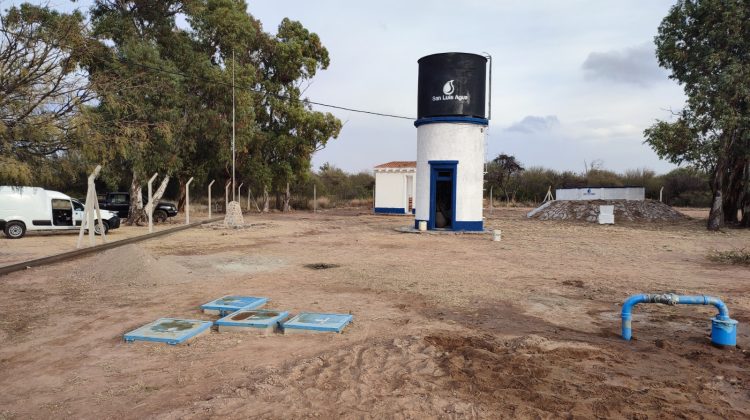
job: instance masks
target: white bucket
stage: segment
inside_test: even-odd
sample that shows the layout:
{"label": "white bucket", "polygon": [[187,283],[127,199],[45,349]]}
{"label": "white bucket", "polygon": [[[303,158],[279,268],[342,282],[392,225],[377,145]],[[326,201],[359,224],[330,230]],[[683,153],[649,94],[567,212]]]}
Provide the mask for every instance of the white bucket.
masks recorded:
{"label": "white bucket", "polygon": [[501,235],[502,237],[501,230],[493,230],[492,233],[492,240],[495,241],[501,241]]}
{"label": "white bucket", "polygon": [[427,229],[427,222],[425,221],[419,221],[418,226],[418,230],[421,231],[426,231]]}

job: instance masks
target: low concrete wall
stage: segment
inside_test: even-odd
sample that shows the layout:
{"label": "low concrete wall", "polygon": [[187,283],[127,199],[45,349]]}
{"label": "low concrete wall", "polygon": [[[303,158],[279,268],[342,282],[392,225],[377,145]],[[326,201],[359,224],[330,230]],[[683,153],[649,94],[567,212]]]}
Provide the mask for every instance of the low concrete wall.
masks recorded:
{"label": "low concrete wall", "polygon": [[641,187],[624,187],[620,188],[580,188],[556,189],[556,200],[560,201],[591,200],[636,200],[641,201],[645,200],[645,188]]}

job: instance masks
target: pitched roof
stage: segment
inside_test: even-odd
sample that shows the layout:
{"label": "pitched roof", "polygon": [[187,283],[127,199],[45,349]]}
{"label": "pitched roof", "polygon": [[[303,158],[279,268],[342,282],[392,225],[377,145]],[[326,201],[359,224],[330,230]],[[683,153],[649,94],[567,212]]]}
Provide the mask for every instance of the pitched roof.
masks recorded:
{"label": "pitched roof", "polygon": [[375,166],[375,169],[394,168],[416,168],[416,161],[393,161]]}

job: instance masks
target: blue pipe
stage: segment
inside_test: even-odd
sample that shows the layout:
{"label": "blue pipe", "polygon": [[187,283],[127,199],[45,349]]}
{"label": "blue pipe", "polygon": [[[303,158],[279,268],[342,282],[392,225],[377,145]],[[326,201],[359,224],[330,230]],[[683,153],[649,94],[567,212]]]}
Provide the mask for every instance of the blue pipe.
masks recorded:
{"label": "blue pipe", "polygon": [[715,306],[719,312],[716,317],[711,319],[712,323],[711,341],[715,344],[729,346],[736,346],[736,335],[737,321],[730,318],[728,309],[721,299],[715,297],[703,295],[697,296],[682,296],[674,294],[640,294],[631,296],[624,302],[621,313],[622,321],[622,337],[626,340],[630,340],[632,336],[632,309],[636,304],[643,303],[658,303],[670,305],[682,304],[711,305]]}

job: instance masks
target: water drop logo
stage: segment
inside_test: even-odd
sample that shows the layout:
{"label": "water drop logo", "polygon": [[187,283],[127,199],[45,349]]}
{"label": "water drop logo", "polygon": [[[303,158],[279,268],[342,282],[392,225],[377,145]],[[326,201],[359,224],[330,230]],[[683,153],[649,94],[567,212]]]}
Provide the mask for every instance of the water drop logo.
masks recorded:
{"label": "water drop logo", "polygon": [[454,86],[453,84],[454,80],[450,80],[446,82],[443,87],[443,93],[446,95],[452,95],[454,92]]}

